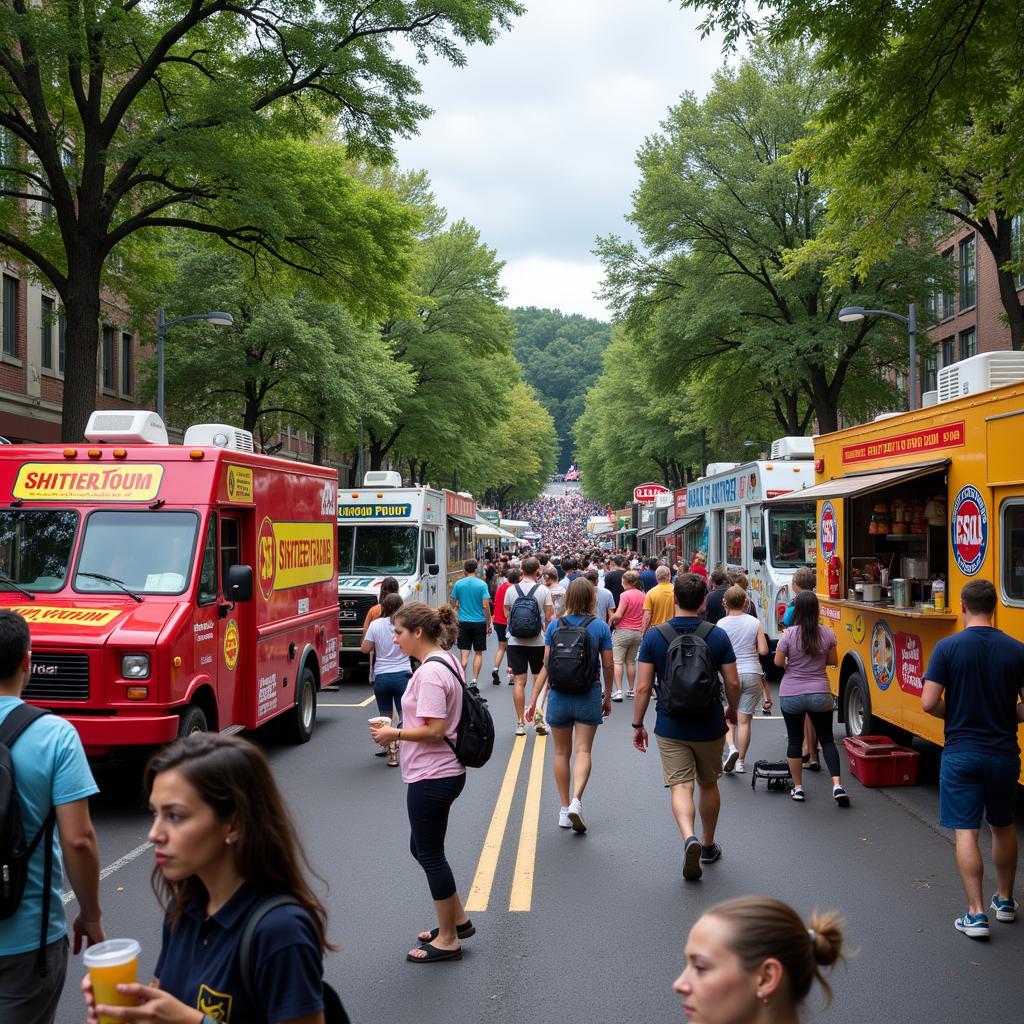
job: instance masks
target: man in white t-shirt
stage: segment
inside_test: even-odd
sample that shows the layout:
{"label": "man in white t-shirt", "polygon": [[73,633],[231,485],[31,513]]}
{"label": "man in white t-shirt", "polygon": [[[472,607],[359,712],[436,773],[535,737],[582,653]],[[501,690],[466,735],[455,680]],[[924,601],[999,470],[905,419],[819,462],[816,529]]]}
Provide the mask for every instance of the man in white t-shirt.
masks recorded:
{"label": "man in white t-shirt", "polygon": [[[536,557],[528,557],[522,561],[523,579],[506,590],[504,600],[507,623],[507,653],[508,665],[514,679],[513,699],[517,721],[515,732],[516,736],[525,736],[525,724],[524,719],[528,670],[536,677],[542,669],[544,654],[544,632],[554,613],[554,607],[550,592],[546,586],[538,580],[540,565]],[[513,617],[513,609],[517,600],[532,598],[538,606],[539,616],[534,619],[541,624],[535,636],[516,636],[514,630],[514,619],[521,617],[518,612]]]}

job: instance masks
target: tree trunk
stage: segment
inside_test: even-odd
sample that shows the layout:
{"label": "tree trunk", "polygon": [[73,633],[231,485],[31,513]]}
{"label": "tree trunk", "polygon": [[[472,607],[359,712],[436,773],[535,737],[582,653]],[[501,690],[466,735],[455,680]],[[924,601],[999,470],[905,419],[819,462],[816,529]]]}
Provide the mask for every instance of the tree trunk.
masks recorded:
{"label": "tree trunk", "polygon": [[1007,317],[1011,338],[1011,346],[1014,351],[1024,350],[1024,311],[1019,296],[1014,273],[1001,268],[1013,258],[1012,243],[1012,218],[997,212],[994,216],[995,228],[979,232],[995,259],[1000,299]]}
{"label": "tree trunk", "polygon": [[65,310],[65,368],[61,433],[62,441],[69,443],[82,443],[88,418],[97,406],[97,357],[99,338],[100,309],[99,292],[99,258],[92,259],[87,251],[71,255],[73,269],[69,276]]}
{"label": "tree trunk", "polygon": [[325,465],[326,445],[326,437],[322,430],[315,429],[313,435],[313,449],[312,460],[314,464],[321,465]]}

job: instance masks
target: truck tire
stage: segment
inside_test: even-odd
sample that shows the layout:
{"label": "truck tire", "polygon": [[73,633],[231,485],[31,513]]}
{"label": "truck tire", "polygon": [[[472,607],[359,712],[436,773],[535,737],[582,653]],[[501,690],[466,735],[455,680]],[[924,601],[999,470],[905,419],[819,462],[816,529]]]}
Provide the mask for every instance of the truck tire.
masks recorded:
{"label": "truck tire", "polygon": [[316,720],[316,679],[312,670],[307,666],[301,673],[296,689],[296,702],[292,709],[282,717],[281,737],[286,742],[294,744],[303,744],[311,738]]}
{"label": "truck tire", "polygon": [[855,671],[848,677],[844,693],[843,707],[846,736],[870,735],[875,731],[875,722],[872,715],[870,695],[867,684],[860,672]]}
{"label": "truck tire", "polygon": [[178,737],[183,737],[196,733],[208,731],[208,724],[205,714],[201,708],[191,704],[179,713]]}

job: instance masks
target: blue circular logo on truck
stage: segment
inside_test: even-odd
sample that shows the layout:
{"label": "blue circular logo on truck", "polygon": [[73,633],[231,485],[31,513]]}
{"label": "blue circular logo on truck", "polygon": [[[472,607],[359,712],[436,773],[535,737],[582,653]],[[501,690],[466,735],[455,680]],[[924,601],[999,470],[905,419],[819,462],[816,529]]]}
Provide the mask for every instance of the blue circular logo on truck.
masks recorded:
{"label": "blue circular logo on truck", "polygon": [[965,485],[955,497],[951,513],[951,538],[953,554],[958,567],[965,576],[973,576],[979,571],[985,560],[988,542],[988,527],[987,510],[984,499],[978,489],[971,485]]}

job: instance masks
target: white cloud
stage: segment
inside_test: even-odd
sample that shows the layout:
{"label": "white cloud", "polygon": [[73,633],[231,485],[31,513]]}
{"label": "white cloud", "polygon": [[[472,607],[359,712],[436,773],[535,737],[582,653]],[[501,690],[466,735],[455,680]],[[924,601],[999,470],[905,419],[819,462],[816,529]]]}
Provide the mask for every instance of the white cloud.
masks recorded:
{"label": "white cloud", "polygon": [[703,94],[722,59],[718,39],[700,39],[697,14],[681,11],[675,0],[533,0],[529,11],[492,47],[474,47],[463,70],[435,62],[422,69],[423,100],[437,111],[421,128],[421,135],[398,146],[401,165],[428,171],[437,197],[452,218],[468,219],[508,263],[504,278],[511,305],[535,304],[606,317],[607,313],[592,295],[600,279],[600,267],[591,253],[596,235],[631,233],[625,219],[638,178],[634,155],[646,136],[656,131],[668,108],[687,89]]}

